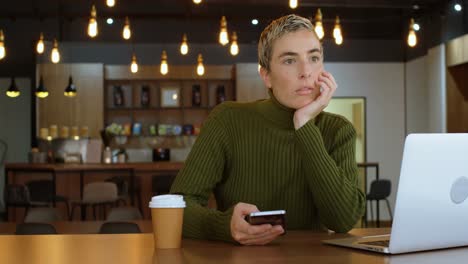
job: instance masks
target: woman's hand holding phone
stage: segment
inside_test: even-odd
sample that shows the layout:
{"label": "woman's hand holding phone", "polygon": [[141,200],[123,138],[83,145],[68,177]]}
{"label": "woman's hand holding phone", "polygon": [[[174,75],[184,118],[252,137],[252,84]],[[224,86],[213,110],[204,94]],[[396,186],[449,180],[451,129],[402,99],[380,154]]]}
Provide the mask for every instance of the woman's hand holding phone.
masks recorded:
{"label": "woman's hand holding phone", "polygon": [[269,243],[275,239],[280,235],[284,233],[284,228],[280,225],[276,225],[272,226],[271,224],[251,225],[245,219],[245,217],[254,212],[259,212],[258,208],[254,205],[245,203],[239,203],[235,205],[232,216],[230,225],[231,229],[231,234],[234,240],[244,245],[264,245]]}

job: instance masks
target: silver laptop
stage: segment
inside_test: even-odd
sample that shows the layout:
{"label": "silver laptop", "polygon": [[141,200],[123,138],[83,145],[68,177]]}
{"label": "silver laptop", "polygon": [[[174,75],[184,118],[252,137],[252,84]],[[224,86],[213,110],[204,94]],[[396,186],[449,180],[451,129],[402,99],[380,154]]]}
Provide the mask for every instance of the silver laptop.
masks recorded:
{"label": "silver laptop", "polygon": [[390,235],[326,240],[323,243],[367,250],[389,254],[395,254],[436,249],[467,246],[468,244],[468,134],[411,134],[406,138],[396,201],[394,218]]}

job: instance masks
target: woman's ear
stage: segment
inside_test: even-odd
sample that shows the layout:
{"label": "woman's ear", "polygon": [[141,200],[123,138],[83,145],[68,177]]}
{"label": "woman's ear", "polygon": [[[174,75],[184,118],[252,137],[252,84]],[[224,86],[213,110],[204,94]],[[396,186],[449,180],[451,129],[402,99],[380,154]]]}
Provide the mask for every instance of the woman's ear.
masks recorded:
{"label": "woman's ear", "polygon": [[271,84],[269,73],[264,67],[261,67],[259,72],[260,76],[262,79],[264,83],[267,88],[271,89],[272,85]]}

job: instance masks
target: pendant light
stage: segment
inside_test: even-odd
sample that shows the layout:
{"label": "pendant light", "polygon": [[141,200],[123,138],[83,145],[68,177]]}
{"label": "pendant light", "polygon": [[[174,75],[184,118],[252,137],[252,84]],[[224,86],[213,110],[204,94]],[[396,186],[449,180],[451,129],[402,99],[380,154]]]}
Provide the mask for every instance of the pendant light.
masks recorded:
{"label": "pendant light", "polygon": [[197,62],[198,60],[197,69],[197,74],[200,76],[204,75],[205,69],[203,63],[203,59],[202,54],[198,54]]}
{"label": "pendant light", "polygon": [[222,16],[220,23],[220,24],[219,43],[224,46],[229,43],[227,27],[227,21],[225,16]]}
{"label": "pendant light", "polygon": [[411,18],[409,27],[409,31],[407,39],[407,42],[410,47],[415,47],[417,44],[417,38],[416,34],[414,30],[414,20],[415,19]]}
{"label": "pendant light", "polygon": [[131,38],[131,33],[130,24],[128,16],[125,19],[125,23],[122,33],[123,38],[126,40],[127,40]]}
{"label": "pendant light", "polygon": [[42,32],[41,31],[39,39],[36,46],[36,50],[38,54],[43,54],[45,48],[44,43],[44,37]]}
{"label": "pendant light", "polygon": [[343,43],[343,39],[340,22],[339,16],[336,16],[335,24],[333,32],[333,36],[337,45],[341,45]]}
{"label": "pendant light", "polygon": [[236,56],[239,52],[239,49],[237,41],[237,36],[236,32],[233,32],[232,36],[232,40],[230,48],[230,52],[232,56]]}
{"label": "pendant light", "polygon": [[11,78],[11,83],[9,89],[6,91],[6,95],[9,97],[14,98],[19,96],[20,94],[20,92],[16,84],[14,77]]}
{"label": "pendant light", "polygon": [[115,0],[106,0],[106,5],[109,7],[114,7],[115,5]]}
{"label": "pendant light", "polygon": [[292,10],[293,9],[297,8],[298,4],[298,0],[289,0],[289,6]]}
{"label": "pendant light", "polygon": [[132,56],[130,69],[132,73],[136,73],[138,72],[138,68],[137,59],[135,53],[133,53]]}
{"label": "pendant light", "polygon": [[92,38],[96,37],[98,34],[97,14],[97,12],[95,6],[96,5],[92,5],[90,17],[88,27],[88,35]]}
{"label": "pendant light", "polygon": [[65,96],[68,97],[75,97],[77,94],[77,89],[75,85],[74,86],[71,74],[69,77],[69,81],[68,85],[65,90],[64,93]]}
{"label": "pendant light", "polygon": [[320,8],[318,8],[315,18],[316,23],[315,26],[315,31],[320,41],[324,36],[324,31],[322,21],[322,14]]}
{"label": "pendant light", "polygon": [[46,88],[43,83],[43,78],[44,77],[40,76],[39,84],[37,88],[36,89],[35,93],[38,98],[46,98],[49,94]]}
{"label": "pendant light", "polygon": [[57,63],[60,62],[60,54],[58,48],[58,43],[56,39],[54,39],[53,46],[53,48],[51,52],[51,60],[53,63]]}
{"label": "pendant light", "polygon": [[1,60],[6,56],[6,52],[4,44],[4,37],[3,30],[0,29],[0,60]]}
{"label": "pendant light", "polygon": [[193,0],[193,3],[198,4],[199,4],[203,1],[201,0]]}
{"label": "pendant light", "polygon": [[160,72],[162,75],[166,75],[168,72],[169,71],[167,61],[167,54],[165,50],[162,51],[161,59]]}
{"label": "pendant light", "polygon": [[188,45],[187,40],[187,36],[184,32],[183,37],[183,39],[180,47],[180,51],[182,55],[186,55],[188,52]]}

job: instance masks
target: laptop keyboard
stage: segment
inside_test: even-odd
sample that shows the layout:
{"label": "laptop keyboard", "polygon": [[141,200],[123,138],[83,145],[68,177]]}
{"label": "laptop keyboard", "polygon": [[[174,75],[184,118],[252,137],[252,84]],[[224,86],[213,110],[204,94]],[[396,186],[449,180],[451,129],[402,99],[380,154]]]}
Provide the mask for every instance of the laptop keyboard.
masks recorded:
{"label": "laptop keyboard", "polygon": [[359,242],[358,244],[368,245],[377,246],[385,247],[389,247],[389,242],[391,241],[387,240],[381,240],[379,241],[375,241]]}

